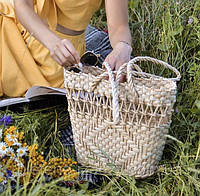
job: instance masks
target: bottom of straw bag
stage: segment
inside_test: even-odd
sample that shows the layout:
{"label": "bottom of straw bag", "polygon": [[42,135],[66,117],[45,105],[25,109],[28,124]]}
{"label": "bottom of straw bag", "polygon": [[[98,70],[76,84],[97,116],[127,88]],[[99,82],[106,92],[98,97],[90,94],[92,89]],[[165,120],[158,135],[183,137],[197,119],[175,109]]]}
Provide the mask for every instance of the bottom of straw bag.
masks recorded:
{"label": "bottom of straw bag", "polygon": [[93,159],[91,157],[90,161],[87,161],[87,162],[83,160],[78,156],[77,155],[77,159],[80,164],[84,167],[85,167],[91,171],[97,172],[101,172],[107,174],[105,175],[123,176],[127,176],[134,177],[137,179],[141,179],[149,177],[156,173],[158,169],[158,166],[156,165],[151,166],[151,169],[148,169],[144,167],[142,169],[141,165],[140,167],[132,167],[126,166],[128,167],[124,169],[114,164],[108,163],[106,165],[106,162],[102,164],[101,164]]}

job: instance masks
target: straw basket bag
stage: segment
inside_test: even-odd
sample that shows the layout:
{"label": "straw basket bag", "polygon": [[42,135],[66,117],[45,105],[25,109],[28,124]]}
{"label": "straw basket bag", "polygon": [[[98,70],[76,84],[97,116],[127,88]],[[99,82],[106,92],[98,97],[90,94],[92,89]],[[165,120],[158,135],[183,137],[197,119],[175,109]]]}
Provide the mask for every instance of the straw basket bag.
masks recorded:
{"label": "straw basket bag", "polygon": [[[149,57],[136,57],[128,63],[121,66],[117,73],[112,72],[108,64],[104,64],[107,70],[107,72],[99,68],[93,67],[83,67],[81,73],[76,73],[65,70],[65,85],[67,94],[68,104],[72,126],[74,139],[78,162],[85,166],[100,169],[106,172],[112,170],[138,178],[143,178],[152,175],[157,169],[158,163],[161,159],[168,131],[170,125],[173,108],[176,98],[176,81],[180,79],[180,73],[174,68],[165,62]],[[140,61],[149,61],[156,64],[160,64],[165,67],[173,71],[178,76],[175,78],[165,78],[142,72],[142,71],[136,63]],[[122,74],[127,74],[127,82],[123,83],[118,83]],[[109,75],[109,80],[104,79]]]}

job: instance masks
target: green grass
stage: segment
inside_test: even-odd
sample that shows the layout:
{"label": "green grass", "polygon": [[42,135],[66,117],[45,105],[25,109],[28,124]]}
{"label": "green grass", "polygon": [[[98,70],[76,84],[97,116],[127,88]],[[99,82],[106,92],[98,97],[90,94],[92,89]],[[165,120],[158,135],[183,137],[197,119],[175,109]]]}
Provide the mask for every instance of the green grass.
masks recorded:
{"label": "green grass", "polygon": [[[177,101],[174,107],[175,111],[172,118],[172,122],[169,134],[178,140],[168,139],[158,173],[153,176],[146,179],[140,180],[124,176],[115,176],[111,177],[105,176],[107,180],[99,187],[90,190],[87,183],[71,189],[58,186],[54,181],[48,184],[43,184],[41,179],[30,189],[25,188],[17,191],[14,195],[100,195],[106,195],[111,196],[120,195],[156,195],[160,196],[177,195],[191,196],[200,195],[200,86],[200,22],[200,0],[133,0],[129,0],[129,8],[130,18],[129,22],[133,39],[133,56],[138,56],[147,55],[167,62],[177,68],[181,73],[182,77],[178,85]],[[19,128],[23,129],[29,142],[37,142],[40,146],[40,151],[45,151],[49,143],[51,151],[56,154],[65,153],[62,145],[57,137],[59,133],[58,128],[65,127],[69,120],[66,109],[66,105],[62,105],[42,110],[35,110],[31,111],[25,107],[24,112],[20,113],[8,111],[1,111],[0,114],[10,114]],[[91,22],[94,25],[100,28],[106,28],[106,22],[105,11],[103,8],[100,12],[96,13]],[[142,65],[144,71],[157,74],[161,73],[167,77],[173,77],[172,72],[150,65],[146,66]],[[10,187],[2,195],[11,195]],[[190,17],[193,21],[190,25],[188,22]]]}

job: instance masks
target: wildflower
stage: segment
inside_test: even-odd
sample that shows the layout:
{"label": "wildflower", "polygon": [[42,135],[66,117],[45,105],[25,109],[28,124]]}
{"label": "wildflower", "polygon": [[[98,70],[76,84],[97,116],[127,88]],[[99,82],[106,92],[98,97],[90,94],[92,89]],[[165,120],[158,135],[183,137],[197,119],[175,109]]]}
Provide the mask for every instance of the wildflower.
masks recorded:
{"label": "wildflower", "polygon": [[188,20],[188,24],[192,24],[194,22],[193,18],[189,18]]}
{"label": "wildflower", "polygon": [[6,155],[7,151],[7,146],[5,142],[0,142],[0,157],[2,157]]}
{"label": "wildflower", "polygon": [[16,135],[11,134],[7,134],[7,136],[6,137],[9,142],[13,141],[12,142],[14,143],[18,141],[17,140]]}
{"label": "wildflower", "polygon": [[22,157],[22,156],[26,155],[27,149],[26,147],[21,147],[17,149],[17,155],[18,157]]}
{"label": "wildflower", "polygon": [[16,137],[16,135],[11,134],[7,134],[4,140],[8,146],[17,145],[15,144],[19,142],[18,141]]}
{"label": "wildflower", "polygon": [[6,129],[4,133],[5,135],[10,134],[18,134],[17,128],[15,126],[11,126],[7,129]]}
{"label": "wildflower", "polygon": [[7,175],[7,177],[12,177],[12,172],[10,170],[6,169]]}
{"label": "wildflower", "polygon": [[20,141],[24,139],[24,132],[20,132],[18,135],[19,142]]}
{"label": "wildflower", "polygon": [[[78,178],[78,173],[72,167],[78,163],[74,161],[70,158],[69,159],[55,158],[50,158],[47,162],[44,158],[44,156],[37,151],[38,147],[36,143],[30,146],[24,141],[24,132],[20,131],[20,133],[15,126],[11,126],[5,129],[0,129],[0,185],[5,183],[9,180],[16,181],[16,177],[20,176],[20,180],[26,177],[27,170],[26,165],[27,167],[27,161],[30,161],[32,169],[30,173],[29,178],[33,178],[40,173],[44,171],[49,176],[53,178],[57,178],[63,176],[67,180],[72,180]],[[8,116],[4,116],[4,117],[0,119],[0,126],[2,123],[5,127],[11,120]]]}
{"label": "wildflower", "polygon": [[0,140],[2,137],[3,129],[0,129]]}
{"label": "wildflower", "polygon": [[7,153],[10,157],[14,158],[15,156],[14,150],[10,147],[7,148]]}
{"label": "wildflower", "polygon": [[22,144],[18,142],[16,142],[12,145],[19,146],[23,145]]}
{"label": "wildflower", "polygon": [[13,134],[7,134],[5,138],[4,137],[4,141],[9,147],[12,146],[20,146],[20,148],[22,144],[19,142],[18,141],[17,136]]}
{"label": "wildflower", "polygon": [[10,122],[11,124],[11,116],[3,116],[0,120],[0,125],[4,124],[2,125],[7,126]]}

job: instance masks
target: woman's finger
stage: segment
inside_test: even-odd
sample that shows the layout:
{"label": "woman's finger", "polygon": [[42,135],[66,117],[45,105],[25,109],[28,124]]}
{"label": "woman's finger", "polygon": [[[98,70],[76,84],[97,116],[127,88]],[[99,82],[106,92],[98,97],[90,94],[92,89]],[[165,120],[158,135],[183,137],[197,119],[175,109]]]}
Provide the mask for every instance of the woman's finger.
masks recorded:
{"label": "woman's finger", "polygon": [[73,65],[73,63],[71,55],[68,51],[67,54],[68,52],[68,56],[64,56],[63,53],[62,53],[60,48],[58,48],[55,50],[55,54],[60,61],[61,62],[61,66],[66,66],[66,64],[71,65]]}
{"label": "woman's finger", "polygon": [[115,58],[111,55],[107,56],[107,58],[105,60],[105,62],[107,62],[111,68],[112,72],[113,71],[115,70],[116,58]]}
{"label": "woman's finger", "polygon": [[80,57],[78,53],[71,42],[65,39],[63,40],[62,41],[62,42],[67,50],[68,50],[71,55],[72,55],[74,63],[77,64],[80,62]]}
{"label": "woman's finger", "polygon": [[73,56],[70,52],[66,47],[63,42],[59,47],[59,49],[62,54],[66,60],[70,62],[70,64],[74,65],[75,63],[76,65],[76,62]]}

